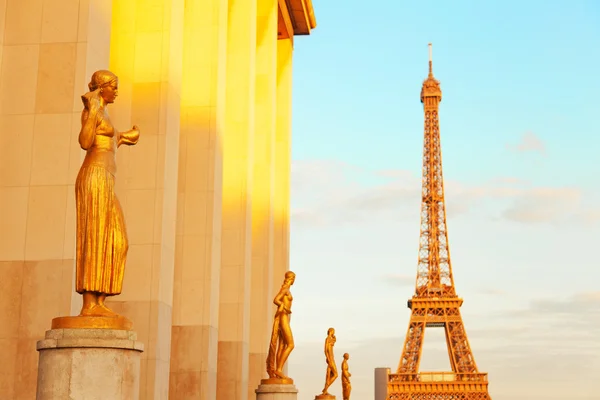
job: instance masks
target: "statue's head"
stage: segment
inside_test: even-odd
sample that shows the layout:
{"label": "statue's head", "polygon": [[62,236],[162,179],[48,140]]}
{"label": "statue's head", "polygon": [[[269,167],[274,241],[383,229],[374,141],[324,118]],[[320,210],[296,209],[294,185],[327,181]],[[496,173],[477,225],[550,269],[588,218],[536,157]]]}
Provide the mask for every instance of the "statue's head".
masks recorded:
{"label": "statue's head", "polygon": [[335,329],[333,328],[329,328],[327,332],[328,337],[329,336],[333,336],[335,333]]}
{"label": "statue's head", "polygon": [[108,104],[113,103],[115,99],[118,95],[118,77],[113,73],[107,70],[100,70],[95,72],[92,76],[90,81],[88,85],[90,92],[95,92],[93,91],[99,90],[99,94],[102,99]]}
{"label": "statue's head", "polygon": [[295,281],[295,273],[291,271],[287,271],[285,274],[284,280],[284,284],[293,285]]}
{"label": "statue's head", "polygon": [[350,359],[349,358],[349,354],[348,353],[344,353],[343,358],[346,360]]}

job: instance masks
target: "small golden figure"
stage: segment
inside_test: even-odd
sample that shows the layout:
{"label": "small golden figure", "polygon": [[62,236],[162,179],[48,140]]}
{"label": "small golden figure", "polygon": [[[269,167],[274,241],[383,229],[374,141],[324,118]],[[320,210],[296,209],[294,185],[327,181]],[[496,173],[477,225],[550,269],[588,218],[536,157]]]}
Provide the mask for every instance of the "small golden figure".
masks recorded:
{"label": "small golden figure", "polygon": [[342,384],[343,400],[349,400],[351,391],[351,384],[350,380],[351,374],[349,373],[348,364],[347,362],[349,358],[349,354],[345,353],[343,356],[343,361],[341,366],[342,374]]}
{"label": "small golden figure", "polygon": [[84,107],[81,116],[81,130],[79,136],[79,144],[87,153],[81,167],[75,183],[77,222],[76,251],[76,291],[83,295],[83,306],[79,316],[105,317],[118,316],[104,304],[106,296],[113,296],[121,293],[128,246],[128,242],[124,217],[120,204],[115,194],[116,150],[121,145],[135,145],[138,141],[140,133],[137,125],[127,132],[117,132],[109,117],[107,106],[115,101],[118,94],[118,77],[107,69],[94,72],[88,85],[90,91],[81,97]]}
{"label": "small golden figure", "polygon": [[337,379],[338,375],[336,364],[334,360],[334,346],[336,342],[335,332],[334,328],[329,328],[327,333],[327,337],[325,340],[324,351],[326,358],[327,367],[326,374],[325,385],[321,395],[316,396],[316,399],[333,399],[336,397],[330,394],[329,394],[327,390],[336,379]]}
{"label": "small golden figure", "polygon": [[294,341],[290,325],[290,317],[293,298],[291,294],[290,289],[295,281],[295,272],[289,271],[285,273],[284,281],[278,293],[272,302],[278,307],[274,317],[272,333],[268,354],[266,361],[266,367],[269,379],[262,380],[262,383],[267,384],[281,383],[292,384],[293,380],[285,375],[283,371],[284,366],[290,354],[294,348]]}

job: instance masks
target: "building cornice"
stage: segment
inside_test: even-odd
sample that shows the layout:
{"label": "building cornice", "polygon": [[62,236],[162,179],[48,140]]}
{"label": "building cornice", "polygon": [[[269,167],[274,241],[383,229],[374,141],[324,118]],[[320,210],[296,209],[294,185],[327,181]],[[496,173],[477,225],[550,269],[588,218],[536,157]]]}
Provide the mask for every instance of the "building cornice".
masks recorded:
{"label": "building cornice", "polygon": [[279,38],[291,38],[297,35],[309,35],[316,26],[316,20],[313,6],[311,0],[278,0],[279,8],[279,25]]}

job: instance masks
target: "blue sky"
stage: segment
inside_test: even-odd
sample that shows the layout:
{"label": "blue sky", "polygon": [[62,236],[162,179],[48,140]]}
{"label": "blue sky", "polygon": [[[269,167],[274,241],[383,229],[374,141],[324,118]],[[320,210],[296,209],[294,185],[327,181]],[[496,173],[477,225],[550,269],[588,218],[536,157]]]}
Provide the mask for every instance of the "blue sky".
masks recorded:
{"label": "blue sky", "polygon": [[[600,233],[600,156],[600,82],[595,72],[600,64],[600,3],[591,1],[415,2],[381,0],[376,7],[362,1],[313,1],[318,25],[312,36],[295,38],[294,73],[291,268],[297,272],[293,325],[297,347],[290,359],[290,371],[304,397],[321,392],[325,370],[321,346],[329,325],[337,328],[337,361],[347,350],[353,375],[353,398],[372,399],[373,367],[397,367],[409,317],[406,301],[413,293],[419,229],[419,199],[424,116],[418,93],[427,74],[427,43],[433,42],[433,69],[442,86],[443,96],[440,112],[450,247],[457,291],[465,300],[462,312],[478,367],[489,374],[493,400],[597,399],[600,386],[600,262],[594,252]],[[443,370],[448,364],[440,331],[426,332],[422,370]],[[341,383],[337,381],[332,392],[341,398]]]}

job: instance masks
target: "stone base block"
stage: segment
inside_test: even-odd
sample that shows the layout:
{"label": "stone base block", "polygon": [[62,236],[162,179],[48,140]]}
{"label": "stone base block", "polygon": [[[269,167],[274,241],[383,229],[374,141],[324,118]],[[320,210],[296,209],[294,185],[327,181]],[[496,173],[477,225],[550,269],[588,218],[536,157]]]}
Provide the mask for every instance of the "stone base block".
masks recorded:
{"label": "stone base block", "polygon": [[88,400],[139,400],[140,366],[140,358],[144,345],[136,341],[137,335],[134,331],[102,329],[53,329],[46,332],[45,339],[37,342],[39,357],[37,389],[37,400],[69,399]]}
{"label": "stone base block", "polygon": [[297,400],[297,396],[298,390],[293,384],[260,384],[256,390],[256,400]]}

